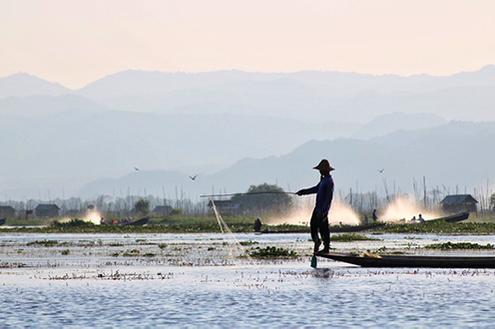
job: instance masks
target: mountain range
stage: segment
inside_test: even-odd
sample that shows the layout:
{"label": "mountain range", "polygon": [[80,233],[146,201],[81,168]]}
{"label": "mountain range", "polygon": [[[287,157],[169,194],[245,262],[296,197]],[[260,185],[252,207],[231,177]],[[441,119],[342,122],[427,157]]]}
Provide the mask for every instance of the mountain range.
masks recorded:
{"label": "mountain range", "polygon": [[[102,78],[76,90],[26,74],[18,74],[0,79],[0,145],[4,151],[0,168],[0,197],[23,197],[64,193],[92,195],[102,192],[110,193],[131,187],[137,191],[167,188],[170,194],[178,185],[193,195],[216,189],[241,190],[253,183],[265,181],[277,182],[284,187],[303,185],[314,180],[314,172],[304,170],[325,155],[346,170],[339,171],[342,188],[357,185],[370,189],[383,185],[382,177],[376,177],[377,168],[389,166],[387,178],[408,187],[412,177],[426,175],[439,184],[463,184],[471,186],[493,176],[484,169],[457,179],[445,165],[451,166],[449,158],[460,164],[475,154],[485,160],[481,167],[493,160],[485,154],[490,147],[484,138],[491,140],[493,124],[473,121],[495,121],[495,66],[487,66],[477,71],[439,77],[424,75],[406,77],[391,75],[382,76],[336,72],[256,73],[229,71],[198,73],[170,73],[143,71],[124,71]],[[198,182],[189,182],[186,175],[200,173]],[[467,169],[456,166],[454,171]]]}
{"label": "mountain range", "polygon": [[183,173],[167,171],[138,172],[114,179],[97,180],[86,185],[81,191],[82,195],[88,196],[103,192],[110,195],[129,189],[135,193],[141,194],[145,191],[161,195],[163,188],[170,197],[176,188],[186,191],[191,196],[217,191],[238,192],[245,191],[251,185],[266,182],[278,184],[288,190],[295,190],[315,184],[318,180],[318,173],[311,169],[321,158],[328,158],[335,168],[334,177],[338,191],[345,194],[351,188],[355,191],[377,191],[384,195],[386,185],[391,194],[394,184],[397,191],[408,192],[412,191],[414,181],[420,184],[424,176],[430,188],[437,186],[441,189],[453,191],[456,187],[462,190],[480,186],[484,187],[495,178],[493,167],[495,160],[495,154],[492,150],[495,139],[495,123],[477,123],[451,122],[441,126],[411,131],[400,131],[367,140],[343,138],[332,140],[310,141],[283,155],[256,159],[244,159],[227,168],[211,174],[201,175],[194,181],[189,180]]}

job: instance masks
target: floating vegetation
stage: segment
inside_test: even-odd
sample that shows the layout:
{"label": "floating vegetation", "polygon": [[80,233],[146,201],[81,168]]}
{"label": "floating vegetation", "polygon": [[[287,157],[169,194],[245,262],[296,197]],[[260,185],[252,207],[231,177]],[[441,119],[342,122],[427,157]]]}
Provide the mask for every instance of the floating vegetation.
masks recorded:
{"label": "floating vegetation", "polygon": [[71,219],[70,221],[62,222],[60,222],[56,221],[52,223],[51,227],[61,228],[82,227],[92,227],[96,226],[95,224],[91,222],[78,219]]}
{"label": "floating vegetation", "polygon": [[28,246],[36,246],[53,247],[59,245],[59,242],[56,240],[34,240],[36,241],[29,242],[25,245]]}
{"label": "floating vegetation", "polygon": [[405,233],[412,234],[416,233],[445,234],[491,234],[495,233],[495,222],[468,222],[450,223],[443,221],[436,221],[428,222],[414,225],[410,224],[388,224],[380,228],[375,229],[379,232],[390,233]]}
{"label": "floating vegetation", "polygon": [[61,255],[69,255],[70,254],[70,250],[68,249],[63,250],[61,251]]}
{"label": "floating vegetation", "polygon": [[140,255],[140,250],[136,249],[131,249],[133,250],[128,250],[123,253],[122,256],[127,257],[136,257]]}
{"label": "floating vegetation", "polygon": [[120,247],[125,245],[123,243],[119,243],[115,242],[113,243],[109,243],[108,246],[115,247]]}
{"label": "floating vegetation", "polygon": [[168,246],[167,245],[166,243],[162,243],[158,244],[158,247],[163,250],[164,249]]}
{"label": "floating vegetation", "polygon": [[381,239],[373,238],[369,237],[365,235],[357,233],[347,233],[343,234],[339,234],[333,235],[331,237],[331,241],[338,242],[343,242],[362,241],[378,241]]}
{"label": "floating vegetation", "polygon": [[238,243],[242,246],[249,246],[258,244],[260,244],[256,241],[248,240],[250,241],[241,241]]}
{"label": "floating vegetation", "polygon": [[142,255],[145,257],[155,257],[156,255],[156,254],[149,252]]}
{"label": "floating vegetation", "polygon": [[450,242],[442,243],[438,243],[426,245],[424,248],[429,249],[453,250],[462,249],[494,249],[495,247],[495,246],[491,244],[481,245],[477,243],[464,242],[454,243]]}
{"label": "floating vegetation", "polygon": [[257,247],[249,251],[249,255],[254,258],[262,258],[260,259],[267,258],[295,258],[299,255],[297,253],[291,250],[284,248],[272,246],[268,246],[264,248]]}

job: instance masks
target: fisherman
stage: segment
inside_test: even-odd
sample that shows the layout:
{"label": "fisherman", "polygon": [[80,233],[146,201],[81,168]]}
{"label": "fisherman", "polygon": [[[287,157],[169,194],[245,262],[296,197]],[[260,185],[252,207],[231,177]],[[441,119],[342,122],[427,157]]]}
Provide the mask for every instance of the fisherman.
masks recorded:
{"label": "fisherman", "polygon": [[[329,212],[333,196],[334,188],[334,183],[330,173],[333,169],[325,158],[313,169],[319,170],[321,176],[320,181],[316,186],[307,189],[303,189],[296,192],[297,196],[312,194],[316,194],[316,202],[310,222],[311,232],[311,236],[314,243],[314,254],[318,253],[321,242],[323,239],[324,247],[323,252],[329,252],[330,244],[330,237],[328,217],[328,212]],[[321,236],[321,241],[318,233],[319,232]]]}
{"label": "fisherman", "polygon": [[372,215],[373,221],[374,222],[376,222],[378,219],[377,213],[377,209],[373,209]]}
{"label": "fisherman", "polygon": [[257,217],[254,223],[254,231],[257,232],[261,232],[262,224],[261,218]]}
{"label": "fisherman", "polygon": [[418,222],[419,221],[421,223],[425,223],[425,221],[423,217],[422,218],[422,214],[419,214]]}

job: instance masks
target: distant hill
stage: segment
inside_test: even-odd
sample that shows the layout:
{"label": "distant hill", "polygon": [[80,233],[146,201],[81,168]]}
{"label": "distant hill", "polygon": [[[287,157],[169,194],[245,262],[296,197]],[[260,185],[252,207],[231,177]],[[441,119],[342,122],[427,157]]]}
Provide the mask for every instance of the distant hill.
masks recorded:
{"label": "distant hill", "polygon": [[434,114],[450,120],[495,120],[495,70],[495,66],[489,65],[477,71],[460,73],[448,76],[416,75],[412,76],[374,75],[340,72],[326,72],[308,71],[289,73],[256,73],[237,71],[218,71],[199,73],[174,73],[132,70],[119,72],[99,79],[78,90],[73,90],[24,74],[0,78],[0,99],[11,96],[54,95],[73,93],[98,103],[110,109],[137,112],[150,112],[166,114],[229,114],[259,116],[274,116],[306,121],[332,121],[364,124],[377,116],[396,112]]}
{"label": "distant hill", "polygon": [[[172,193],[175,187],[183,188],[189,195],[198,195],[212,190],[233,192],[244,191],[251,185],[265,182],[276,183],[285,188],[293,190],[316,183],[319,175],[311,168],[322,158],[328,158],[336,168],[334,175],[337,186],[341,193],[347,193],[350,188],[367,191],[376,190],[383,193],[384,180],[391,192],[395,183],[397,190],[411,191],[413,179],[420,181],[424,175],[430,187],[437,186],[444,188],[458,186],[461,190],[478,186],[485,186],[487,179],[492,182],[495,180],[493,165],[495,161],[495,153],[491,151],[495,135],[495,123],[475,123],[453,122],[443,126],[407,132],[401,131],[367,141],[348,139],[338,139],[331,141],[311,141],[282,156],[257,159],[244,159],[231,166],[214,174],[201,176],[197,181],[191,184],[184,174],[182,181],[177,176],[172,182],[155,172],[156,179],[148,177],[146,181],[133,181],[127,176],[114,180],[109,185],[99,180],[88,185],[80,191],[85,195],[91,195],[129,187],[134,190],[141,190],[145,188],[150,192],[158,193],[163,186],[168,193]],[[379,173],[378,169],[384,169],[383,175]]]}
{"label": "distant hill", "polygon": [[20,73],[12,75],[6,77],[0,78],[0,98],[13,97],[18,97],[38,95],[55,96],[62,95],[70,92],[70,90],[57,83],[49,82],[32,75],[24,73]]}
{"label": "distant hill", "polygon": [[58,96],[36,95],[32,96],[0,98],[0,115],[2,118],[11,117],[43,120],[45,124],[50,125],[49,121],[54,115],[61,114],[76,113],[86,115],[108,110],[109,109],[86,98],[71,94]]}
{"label": "distant hill", "polygon": [[[0,193],[22,197],[52,190],[74,193],[85,183],[104,177],[121,177],[137,166],[145,171],[156,170],[209,173],[224,168],[215,175],[202,175],[203,179],[190,188],[200,191],[209,190],[214,186],[231,189],[244,188],[250,182],[266,180],[284,185],[294,182],[298,185],[313,177],[313,171],[301,175],[301,170],[325,154],[337,161],[344,161],[340,168],[352,168],[352,175],[343,179],[344,185],[381,186],[380,179],[368,182],[373,173],[358,179],[355,174],[366,172],[365,162],[372,167],[404,168],[408,171],[398,169],[397,181],[410,182],[404,176],[414,168],[414,175],[425,173],[440,181],[445,179],[473,181],[478,175],[454,177],[447,169],[433,171],[441,164],[450,165],[450,158],[463,158],[456,162],[471,166],[465,159],[475,156],[491,161],[486,154],[491,146],[485,143],[483,124],[444,123],[453,120],[462,121],[495,120],[495,66],[488,66],[480,70],[441,77],[422,75],[406,77],[391,75],[372,75],[338,72],[252,73],[237,71],[223,71],[200,73],[171,73],[140,71],[124,71],[102,78],[76,91],[26,74],[18,74],[0,79],[0,146],[4,151],[0,168]],[[310,140],[326,140],[312,151]],[[291,162],[279,163],[277,158],[286,156]],[[265,168],[259,172],[250,166]],[[242,168],[246,177],[239,177]],[[246,158],[233,167],[228,166]],[[290,167],[286,173],[280,168]],[[479,170],[480,176],[489,174]],[[279,167],[268,170],[272,164]],[[486,164],[475,162],[482,167]]]}
{"label": "distant hill", "polygon": [[[112,111],[79,96],[67,96],[54,97],[40,96],[2,99],[0,103],[3,113],[0,122],[0,147],[8,151],[3,154],[0,169],[0,190],[10,195],[32,195],[33,191],[50,189],[59,193],[64,189],[67,193],[81,187],[74,182],[88,181],[101,177],[111,177],[123,175],[136,166],[144,170],[159,169],[175,170],[180,169],[191,174],[214,168],[223,168],[246,156],[255,157],[286,153],[295,146],[311,138],[333,138],[351,133],[356,130],[353,125],[329,122],[307,123],[289,119],[256,116],[207,114],[161,114]],[[20,180],[33,183],[23,185]]]}
{"label": "distant hill", "polygon": [[353,136],[354,137],[362,139],[366,139],[386,135],[393,132],[403,130],[407,131],[412,130],[417,130],[439,126],[448,122],[439,116],[426,113],[409,114],[396,112],[398,113],[392,113],[379,116],[369,122],[360,128]]}
{"label": "distant hill", "polygon": [[77,91],[81,95],[101,102],[112,108],[131,111],[149,111],[165,113],[224,113],[250,115],[269,115],[304,120],[346,121],[364,123],[379,115],[396,112],[435,114],[450,119],[475,120],[495,120],[495,115],[491,110],[495,104],[495,66],[487,66],[478,71],[460,73],[450,76],[440,77],[421,75],[405,77],[392,75],[371,75],[337,72],[253,73],[238,71],[223,71],[200,73],[171,73],[140,71],[124,71],[100,79]]}

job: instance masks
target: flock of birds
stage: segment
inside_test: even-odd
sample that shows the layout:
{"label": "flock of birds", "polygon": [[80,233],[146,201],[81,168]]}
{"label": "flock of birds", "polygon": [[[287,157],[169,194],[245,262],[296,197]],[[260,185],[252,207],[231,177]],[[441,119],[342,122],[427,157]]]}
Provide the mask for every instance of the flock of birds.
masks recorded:
{"label": "flock of birds", "polygon": [[[193,181],[197,181],[195,180],[197,179],[199,175],[197,174],[193,175],[190,175],[187,177]],[[378,169],[377,171],[381,174],[383,174],[385,169]],[[134,170],[135,172],[139,172],[140,170],[138,167],[134,167]]]}

